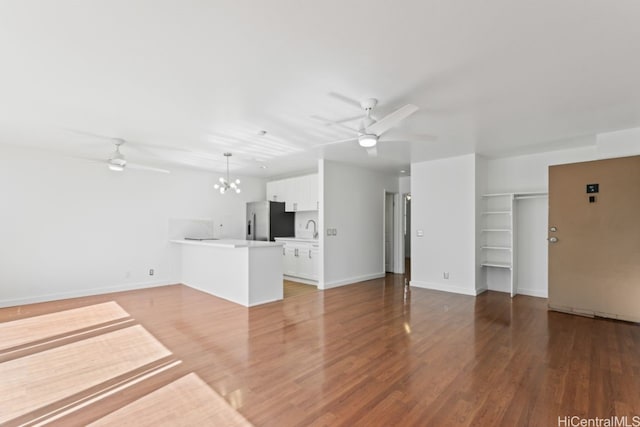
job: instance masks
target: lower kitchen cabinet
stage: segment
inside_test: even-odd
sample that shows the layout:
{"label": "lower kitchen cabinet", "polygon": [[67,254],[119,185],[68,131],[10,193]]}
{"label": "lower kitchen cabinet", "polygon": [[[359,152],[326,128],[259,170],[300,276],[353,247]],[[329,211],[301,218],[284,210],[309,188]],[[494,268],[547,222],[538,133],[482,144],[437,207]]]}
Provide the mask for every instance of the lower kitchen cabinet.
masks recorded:
{"label": "lower kitchen cabinet", "polygon": [[316,281],[318,280],[318,265],[319,249],[316,244],[292,242],[287,241],[283,249],[283,258],[284,256],[283,271],[284,275],[294,278],[299,278]]}

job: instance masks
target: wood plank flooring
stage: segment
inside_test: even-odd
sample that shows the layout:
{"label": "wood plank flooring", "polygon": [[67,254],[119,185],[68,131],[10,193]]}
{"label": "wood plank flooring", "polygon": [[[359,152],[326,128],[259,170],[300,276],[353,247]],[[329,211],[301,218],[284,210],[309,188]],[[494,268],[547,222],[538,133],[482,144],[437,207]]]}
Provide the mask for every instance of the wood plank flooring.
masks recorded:
{"label": "wood plank flooring", "polygon": [[284,288],[283,291],[284,298],[287,298],[305,294],[314,292],[318,292],[317,286],[310,285],[288,280],[284,280],[283,283]]}
{"label": "wood plank flooring", "polygon": [[[179,285],[1,309],[0,321],[9,321],[114,300],[181,361],[180,375],[196,374],[255,426],[376,426],[438,426],[455,425],[558,426],[558,416],[595,417],[640,415],[640,325],[614,321],[586,318],[548,311],[544,299],[488,292],[476,298],[420,289],[404,290],[402,275],[389,275],[383,279],[303,295],[249,309]],[[137,400],[142,396],[176,379],[156,376],[151,383],[104,400],[83,416],[86,423]]]}

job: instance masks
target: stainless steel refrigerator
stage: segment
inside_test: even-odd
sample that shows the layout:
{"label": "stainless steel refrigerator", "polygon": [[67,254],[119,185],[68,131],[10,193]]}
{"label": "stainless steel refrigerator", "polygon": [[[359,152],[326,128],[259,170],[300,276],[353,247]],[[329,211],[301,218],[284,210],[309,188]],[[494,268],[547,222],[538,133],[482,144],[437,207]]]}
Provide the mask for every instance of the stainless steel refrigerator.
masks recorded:
{"label": "stainless steel refrigerator", "polygon": [[292,212],[285,212],[285,202],[264,201],[247,203],[247,209],[246,240],[252,240],[273,241],[275,237],[295,237],[295,214]]}

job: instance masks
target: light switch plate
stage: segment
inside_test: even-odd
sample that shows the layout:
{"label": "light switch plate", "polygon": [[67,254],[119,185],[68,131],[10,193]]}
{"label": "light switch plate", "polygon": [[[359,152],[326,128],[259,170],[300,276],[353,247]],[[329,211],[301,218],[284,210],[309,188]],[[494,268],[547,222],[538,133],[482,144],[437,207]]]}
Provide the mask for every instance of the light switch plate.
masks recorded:
{"label": "light switch plate", "polygon": [[423,230],[417,230],[417,237],[423,237],[424,233]]}

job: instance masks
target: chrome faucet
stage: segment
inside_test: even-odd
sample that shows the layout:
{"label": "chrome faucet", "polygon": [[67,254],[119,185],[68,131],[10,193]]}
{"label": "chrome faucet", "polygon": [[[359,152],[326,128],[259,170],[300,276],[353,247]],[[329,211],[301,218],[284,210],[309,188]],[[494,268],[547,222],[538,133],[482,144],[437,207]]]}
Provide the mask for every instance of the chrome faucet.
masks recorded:
{"label": "chrome faucet", "polygon": [[305,229],[308,230],[310,222],[311,224],[312,222],[314,227],[313,230],[313,238],[316,239],[318,238],[318,235],[316,222],[312,219],[309,219],[307,223]]}

